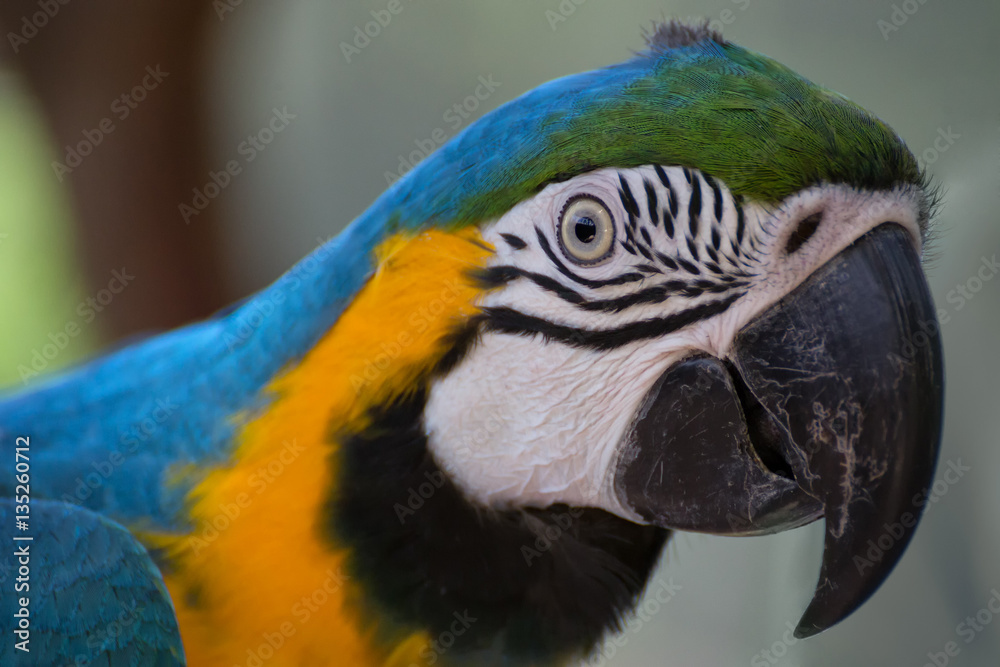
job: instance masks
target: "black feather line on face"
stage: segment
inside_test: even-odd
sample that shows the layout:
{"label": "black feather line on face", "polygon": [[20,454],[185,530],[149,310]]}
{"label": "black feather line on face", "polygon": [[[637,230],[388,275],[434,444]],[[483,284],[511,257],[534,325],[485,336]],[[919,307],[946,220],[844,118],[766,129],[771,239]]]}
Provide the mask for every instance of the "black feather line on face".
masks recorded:
{"label": "black feather line on face", "polygon": [[[720,293],[745,287],[746,283],[734,280],[715,280],[701,279],[690,282],[675,279],[642,289],[634,293],[608,299],[589,299],[548,276],[525,270],[518,267],[503,265],[478,270],[473,273],[473,279],[485,289],[494,289],[518,279],[525,279],[584,311],[617,313],[638,305],[660,303],[673,296],[692,298],[699,296],[706,292]],[[652,273],[660,273],[657,268],[643,265],[640,269]]]}
{"label": "black feather line on face", "polygon": [[620,182],[619,196],[623,206],[629,214],[637,218],[640,216],[640,212],[637,201],[627,181],[623,175],[619,174],[619,184]]}
{"label": "black feather line on face", "polygon": [[688,209],[690,236],[697,237],[699,221],[702,210],[702,198],[700,182],[700,178],[696,173],[693,179],[691,192]]}
{"label": "black feather line on face", "polygon": [[714,178],[707,174],[703,174],[704,178],[713,192],[714,212],[714,217],[715,221],[719,221],[722,219],[723,209],[723,198],[721,188],[719,182]]}
{"label": "black feather line on face", "polygon": [[[663,167],[659,165],[654,165],[654,170],[661,182],[666,188],[668,192],[668,202],[670,214],[672,217],[676,218],[678,207],[677,195],[673,188],[671,180]],[[672,228],[668,235],[672,237],[673,233]]]}
{"label": "black feather line on face", "polygon": [[653,165],[654,170],[662,184],[669,190],[667,191],[672,191],[671,183],[667,174],[665,170],[662,166],[658,164]]}
{"label": "black feather line on face", "polygon": [[674,222],[673,215],[668,211],[664,209],[663,213],[664,225],[664,230],[669,238],[673,239],[674,233]]}
{"label": "black feather line on face", "polygon": [[636,243],[636,247],[641,254],[648,260],[653,261],[654,257],[651,251],[641,244]]}
{"label": "black feather line on face", "polygon": [[701,275],[701,272],[698,266],[685,259],[678,257],[677,261],[682,268],[689,273],[693,275]]}
{"label": "black feather line on face", "polygon": [[542,231],[536,227],[536,235],[540,246],[548,258],[556,267],[558,271],[578,284],[588,287],[596,288],[614,285],[620,285],[643,280],[644,275],[635,272],[622,274],[612,279],[604,280],[591,280],[577,274],[570,270],[555,253]]}
{"label": "black feather line on face", "polygon": [[653,243],[651,236],[648,230],[644,227],[640,229],[641,235],[647,247],[652,247]]}
{"label": "black feather line on face", "polygon": [[527,243],[515,234],[505,233],[501,233],[500,235],[508,244],[513,250],[520,250],[527,247]]}
{"label": "black feather line on face", "polygon": [[710,246],[706,246],[705,249],[711,260],[711,261],[706,263],[706,265],[716,263],[719,261],[719,256],[715,249]]}
{"label": "black feather line on face", "polygon": [[477,283],[487,289],[498,287],[509,283],[518,278],[523,278],[531,281],[543,289],[552,293],[567,302],[576,305],[586,302],[586,298],[579,293],[565,286],[556,280],[546,275],[525,270],[518,267],[504,265],[479,269],[473,274]]}
{"label": "black feather line on face", "polygon": [[[553,323],[538,317],[528,315],[507,307],[485,308],[479,317],[483,331],[490,331],[515,335],[541,335],[548,340],[578,347],[599,350],[609,350],[637,341],[659,338],[690,324],[722,313],[744,295],[738,292],[720,300],[702,304],[664,317],[646,319],[628,323],[614,329],[592,330],[577,328]],[[698,289],[690,286],[689,290]]]}
{"label": "black feather line on face", "polygon": [[647,209],[650,221],[653,226],[656,227],[658,223],[658,215],[659,207],[654,186],[649,180],[645,179],[643,180],[645,193],[647,200]]}
{"label": "black feather line on face", "polygon": [[695,261],[700,261],[700,256],[699,247],[693,239],[689,237],[686,239],[686,243],[688,250]]}
{"label": "black feather line on face", "polygon": [[[436,638],[449,631],[454,639],[448,657],[477,661],[483,656],[501,656],[512,664],[543,663],[591,650],[607,632],[622,628],[622,616],[635,606],[670,532],[659,528],[637,525],[600,510],[560,506],[499,511],[479,507],[467,500],[430,454],[421,418],[428,393],[424,387],[406,397],[371,409],[370,426],[361,432],[335,434],[338,447],[332,464],[337,480],[326,507],[323,524],[333,537],[333,548],[347,547],[346,569],[362,595],[360,609],[363,624],[377,628],[380,639],[388,642],[401,641],[416,629]],[[466,620],[462,634],[452,631],[457,617]]]}

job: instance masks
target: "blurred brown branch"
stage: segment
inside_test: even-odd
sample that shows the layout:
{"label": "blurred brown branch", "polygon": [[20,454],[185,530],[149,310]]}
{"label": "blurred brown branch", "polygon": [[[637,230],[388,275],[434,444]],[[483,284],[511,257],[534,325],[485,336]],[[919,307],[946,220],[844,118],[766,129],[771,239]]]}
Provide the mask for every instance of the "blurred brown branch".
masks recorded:
{"label": "blurred brown branch", "polygon": [[1,48],[6,66],[23,74],[47,118],[57,145],[53,176],[70,188],[89,293],[107,284],[111,271],[125,269],[137,278],[102,317],[103,328],[113,339],[142,330],[166,328],[207,315],[228,300],[218,269],[218,240],[211,207],[187,226],[178,214],[178,204],[190,199],[191,188],[205,181],[207,166],[203,96],[206,43],[213,14],[209,0],[106,1],[58,0],[4,0],[0,5],[0,25],[5,43]]}

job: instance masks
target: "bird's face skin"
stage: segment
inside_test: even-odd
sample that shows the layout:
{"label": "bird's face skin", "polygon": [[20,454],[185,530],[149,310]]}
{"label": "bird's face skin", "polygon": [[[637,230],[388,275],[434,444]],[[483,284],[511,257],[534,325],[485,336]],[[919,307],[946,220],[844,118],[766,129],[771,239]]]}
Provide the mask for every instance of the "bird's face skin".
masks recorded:
{"label": "bird's face skin", "polygon": [[[480,299],[479,340],[455,368],[432,384],[423,417],[431,453],[466,496],[482,506],[500,509],[562,505],[599,508],[629,521],[720,534],[759,534],[788,529],[826,515],[830,540],[849,542],[832,547],[824,571],[847,559],[897,513],[896,507],[870,507],[881,483],[917,493],[929,482],[932,465],[909,466],[906,448],[934,454],[938,424],[921,416],[941,403],[933,388],[924,396],[906,385],[941,375],[932,354],[903,359],[904,338],[919,331],[901,310],[903,340],[871,342],[872,368],[852,367],[853,352],[836,350],[838,335],[855,340],[880,323],[861,321],[868,307],[882,308],[883,295],[852,267],[832,268],[850,248],[890,243],[883,251],[903,262],[902,302],[915,301],[924,323],[934,318],[919,267],[925,194],[916,186],[869,192],[842,185],[815,186],[771,206],[733,197],[724,183],[695,170],[674,166],[650,166],[628,169],[600,169],[548,187],[481,230],[495,250],[480,278],[488,290]],[[803,622],[802,634],[821,630],[859,605],[889,570],[840,584],[838,600]],[[793,317],[787,330],[758,324],[770,310],[818,296],[793,294],[796,290],[837,291],[840,299],[820,299],[819,309],[832,309],[830,322]],[[785,410],[805,399],[807,439],[797,431]],[[768,358],[769,345],[783,347],[788,353]],[[872,376],[893,376],[871,388]],[[871,399],[888,401],[882,415]],[[917,423],[918,444],[907,441]],[[777,337],[778,343],[757,341],[759,336]],[[802,288],[813,279],[827,287]]]}
{"label": "bird's face skin", "polygon": [[[847,186],[816,187],[793,196],[777,207],[737,202],[723,183],[692,170],[670,166],[599,170],[550,186],[483,229],[483,238],[497,249],[484,276],[498,285],[480,299],[487,316],[479,343],[457,368],[433,385],[425,415],[430,447],[465,492],[488,507],[545,506],[554,503],[599,507],[631,521],[638,517],[615,493],[614,469],[641,404],[661,375],[682,359],[701,353],[728,360],[738,332],[853,242],[888,220],[905,229],[916,253],[920,253],[920,193],[913,189],[885,192],[859,192]],[[603,254],[597,261],[578,259],[559,237],[577,232],[580,217],[567,207],[585,201],[612,221]],[[662,324],[639,331],[637,324],[658,319]],[[806,224],[810,236],[799,244]],[[589,224],[578,233],[593,234]]]}

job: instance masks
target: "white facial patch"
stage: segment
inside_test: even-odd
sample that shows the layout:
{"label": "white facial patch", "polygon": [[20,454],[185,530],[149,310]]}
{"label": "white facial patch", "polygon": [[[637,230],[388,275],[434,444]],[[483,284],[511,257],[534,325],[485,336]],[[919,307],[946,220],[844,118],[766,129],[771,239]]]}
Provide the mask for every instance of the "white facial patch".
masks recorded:
{"label": "white facial patch", "polygon": [[[917,187],[866,193],[844,185],[817,186],[795,194],[776,207],[735,200],[723,183],[683,167],[644,167],[632,169],[601,169],[546,188],[483,229],[483,237],[497,249],[488,267],[497,287],[484,294],[481,303],[487,323],[479,341],[453,371],[433,383],[423,419],[432,455],[469,498],[491,508],[542,507],[557,503],[600,508],[635,522],[641,519],[619,502],[613,489],[618,452],[640,405],[658,378],[680,359],[700,351],[724,359],[737,333],[750,321],[792,291],[827,261],[879,224],[894,222],[909,230],[919,251],[922,195]],[[603,229],[585,207],[566,205],[582,197],[606,209],[613,221],[614,244],[599,262],[586,253],[587,244],[601,244]]]}

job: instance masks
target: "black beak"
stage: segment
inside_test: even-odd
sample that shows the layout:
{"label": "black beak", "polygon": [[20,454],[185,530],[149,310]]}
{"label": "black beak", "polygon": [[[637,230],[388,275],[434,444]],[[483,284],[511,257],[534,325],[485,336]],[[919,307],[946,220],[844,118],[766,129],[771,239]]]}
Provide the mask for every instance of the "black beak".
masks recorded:
{"label": "black beak", "polygon": [[639,412],[618,467],[616,481],[619,497],[645,519],[662,527],[730,535],[778,532],[825,516],[826,538],[822,568],[815,594],[796,630],[797,637],[811,636],[841,621],[871,596],[899,560],[915,528],[933,478],[941,432],[943,405],[942,355],[935,310],[909,233],[898,225],[884,224],[862,237],[740,332],[727,359],[696,355],[674,366],[659,380]]}

